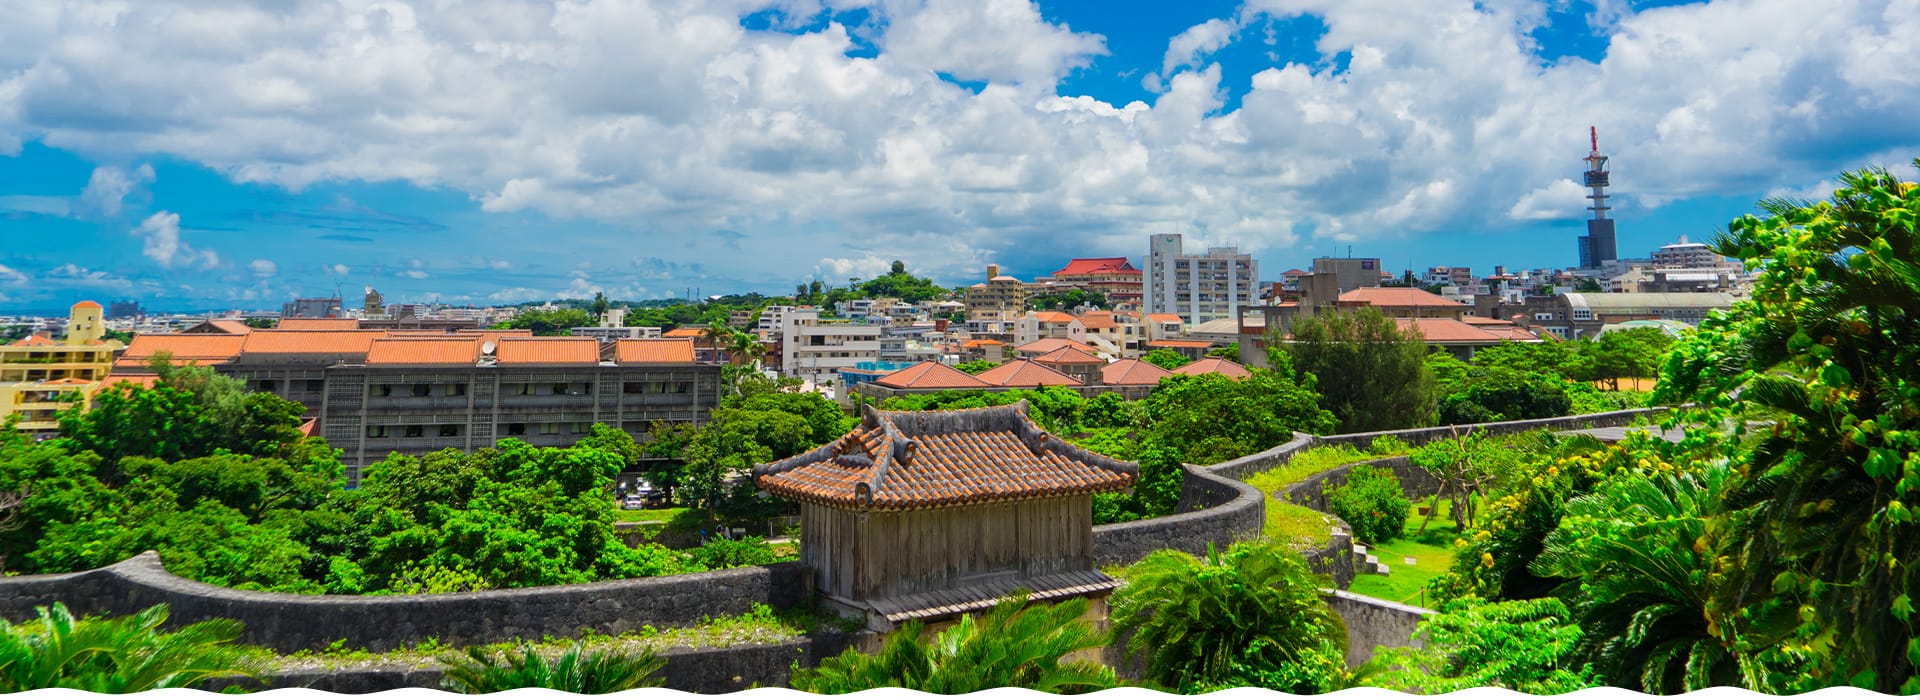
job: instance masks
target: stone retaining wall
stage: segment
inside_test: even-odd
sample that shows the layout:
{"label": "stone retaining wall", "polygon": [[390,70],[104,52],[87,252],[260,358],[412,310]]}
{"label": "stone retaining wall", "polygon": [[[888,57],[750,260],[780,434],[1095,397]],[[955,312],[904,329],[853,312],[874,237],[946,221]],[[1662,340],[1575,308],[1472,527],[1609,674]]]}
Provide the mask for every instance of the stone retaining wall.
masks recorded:
{"label": "stone retaining wall", "polygon": [[1344,464],[1312,475],[1288,487],[1277,495],[1280,499],[1330,514],[1326,501],[1326,491],[1345,484],[1349,473],[1355,466],[1366,465],[1387,469],[1395,475],[1408,498],[1416,501],[1436,494],[1440,486],[1440,481],[1424,469],[1412,463],[1408,456],[1392,456]]}
{"label": "stone retaining wall", "polygon": [[169,605],[172,625],[214,618],[236,619],[245,625],[241,641],[285,652],[323,648],[340,639],[350,647],[381,651],[408,646],[430,637],[456,647],[549,636],[572,637],[586,630],[613,636],[649,625],[659,628],[698,625],[706,618],[746,614],[756,602],[783,609],[811,603],[811,579],[802,565],[793,562],[704,573],[559,586],[449,594],[377,596],[287,594],[236,590],[188,580],[165,572],[156,553],[148,552],[105,568],[73,574],[0,578],[0,617],[15,621],[34,617],[34,606],[61,600],[77,615],[125,615],[162,602]]}
{"label": "stone retaining wall", "polygon": [[[756,687],[786,687],[795,663],[807,669],[851,646],[854,635],[827,633],[788,642],[699,649],[674,649],[661,654],[665,662],[658,674],[665,688],[701,694],[729,693]],[[199,686],[202,690],[219,691],[233,685],[253,691],[286,688],[305,688],[337,693],[368,693],[407,688],[440,688],[444,668],[436,663],[422,666],[393,666],[303,670],[271,675],[255,681],[222,679]]]}
{"label": "stone retaining wall", "polygon": [[1343,590],[1331,590],[1325,592],[1329,606],[1345,621],[1348,637],[1347,662],[1349,667],[1356,667],[1371,659],[1376,647],[1422,647],[1422,642],[1414,636],[1419,622],[1435,611],[1356,594]]}
{"label": "stone retaining wall", "polygon": [[1346,445],[1363,450],[1369,447],[1375,438],[1391,436],[1415,446],[1473,431],[1495,436],[1518,434],[1534,430],[1570,430],[1603,427],[1616,427],[1628,425],[1643,417],[1651,420],[1666,412],[1666,408],[1647,408],[1539,419],[1446,426],[1313,437],[1313,445]]}
{"label": "stone retaining wall", "polygon": [[1258,537],[1265,523],[1265,495],[1243,482],[1215,475],[1205,468],[1187,464],[1177,514],[1157,518],[1096,526],[1093,532],[1094,558],[1097,566],[1130,564],[1159,549],[1176,549],[1203,557],[1209,545],[1223,549],[1235,542]]}

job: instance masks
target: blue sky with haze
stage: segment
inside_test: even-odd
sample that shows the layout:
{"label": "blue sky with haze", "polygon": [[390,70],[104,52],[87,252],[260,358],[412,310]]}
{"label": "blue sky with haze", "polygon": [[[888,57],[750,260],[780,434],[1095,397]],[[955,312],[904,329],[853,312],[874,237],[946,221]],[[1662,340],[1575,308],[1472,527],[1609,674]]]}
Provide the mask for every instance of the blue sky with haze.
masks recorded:
{"label": "blue sky with haze", "polygon": [[1385,257],[1389,268],[1442,264],[1566,267],[1585,214],[1578,179],[1590,124],[1612,157],[1622,253],[1641,254],[1682,234],[1702,239],[1768,195],[1823,196],[1840,169],[1906,163],[1920,153],[1919,6],[1908,0],[1633,2],[1618,0],[1247,0],[1243,2],[676,0],[342,0],[139,2],[0,0],[0,216],[0,313],[59,309],[78,299],[138,298],[157,309],[271,308],[289,297],[376,286],[391,300],[486,304],[606,293],[620,299],[790,289],[798,281],[873,276],[896,258],[948,285],[973,282],[992,261],[1025,278],[1052,271],[1074,255],[1144,255],[1147,233],[1181,231],[1196,245],[1237,244],[1257,255],[1267,278],[1326,253]]}

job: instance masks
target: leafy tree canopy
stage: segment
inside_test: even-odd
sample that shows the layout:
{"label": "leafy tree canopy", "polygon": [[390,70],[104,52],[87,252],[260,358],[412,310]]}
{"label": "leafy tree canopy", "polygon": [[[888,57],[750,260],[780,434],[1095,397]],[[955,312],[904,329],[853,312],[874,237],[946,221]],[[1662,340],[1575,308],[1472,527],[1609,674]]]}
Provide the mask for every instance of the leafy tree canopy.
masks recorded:
{"label": "leafy tree canopy", "polygon": [[1424,424],[1432,414],[1435,400],[1432,376],[1425,363],[1426,345],[1416,326],[1402,327],[1373,307],[1365,307],[1348,312],[1323,313],[1293,323],[1291,342],[1273,344],[1274,352],[1289,354],[1294,367],[1317,378],[1323,405],[1339,419],[1339,432],[1363,432],[1414,427]]}

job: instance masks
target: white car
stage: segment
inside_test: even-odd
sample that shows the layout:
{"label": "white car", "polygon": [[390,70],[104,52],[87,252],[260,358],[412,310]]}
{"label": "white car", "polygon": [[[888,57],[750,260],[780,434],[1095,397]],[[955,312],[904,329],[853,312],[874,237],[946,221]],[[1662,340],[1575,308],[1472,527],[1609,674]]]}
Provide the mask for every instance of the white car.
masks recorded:
{"label": "white car", "polygon": [[637,493],[626,495],[622,508],[630,510],[641,509],[645,507],[645,500],[643,496]]}

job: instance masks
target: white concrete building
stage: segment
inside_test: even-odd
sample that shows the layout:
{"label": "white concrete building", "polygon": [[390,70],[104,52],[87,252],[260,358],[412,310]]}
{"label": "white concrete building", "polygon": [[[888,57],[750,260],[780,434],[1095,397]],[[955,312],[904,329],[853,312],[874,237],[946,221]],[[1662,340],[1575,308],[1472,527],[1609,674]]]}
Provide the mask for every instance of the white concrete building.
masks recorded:
{"label": "white concrete building", "polygon": [[1238,319],[1241,308],[1258,306],[1259,276],[1257,262],[1234,247],[1211,247],[1204,254],[1190,255],[1182,252],[1182,236],[1178,234],[1156,234],[1151,236],[1144,291],[1144,304],[1147,314],[1168,313],[1177,315],[1190,325],[1223,318]]}
{"label": "white concrete building", "polygon": [[782,366],[784,374],[809,380],[818,384],[834,378],[840,369],[853,368],[859,363],[880,360],[881,338],[885,326],[853,321],[821,320],[818,309],[804,308],[786,310],[781,323]]}

